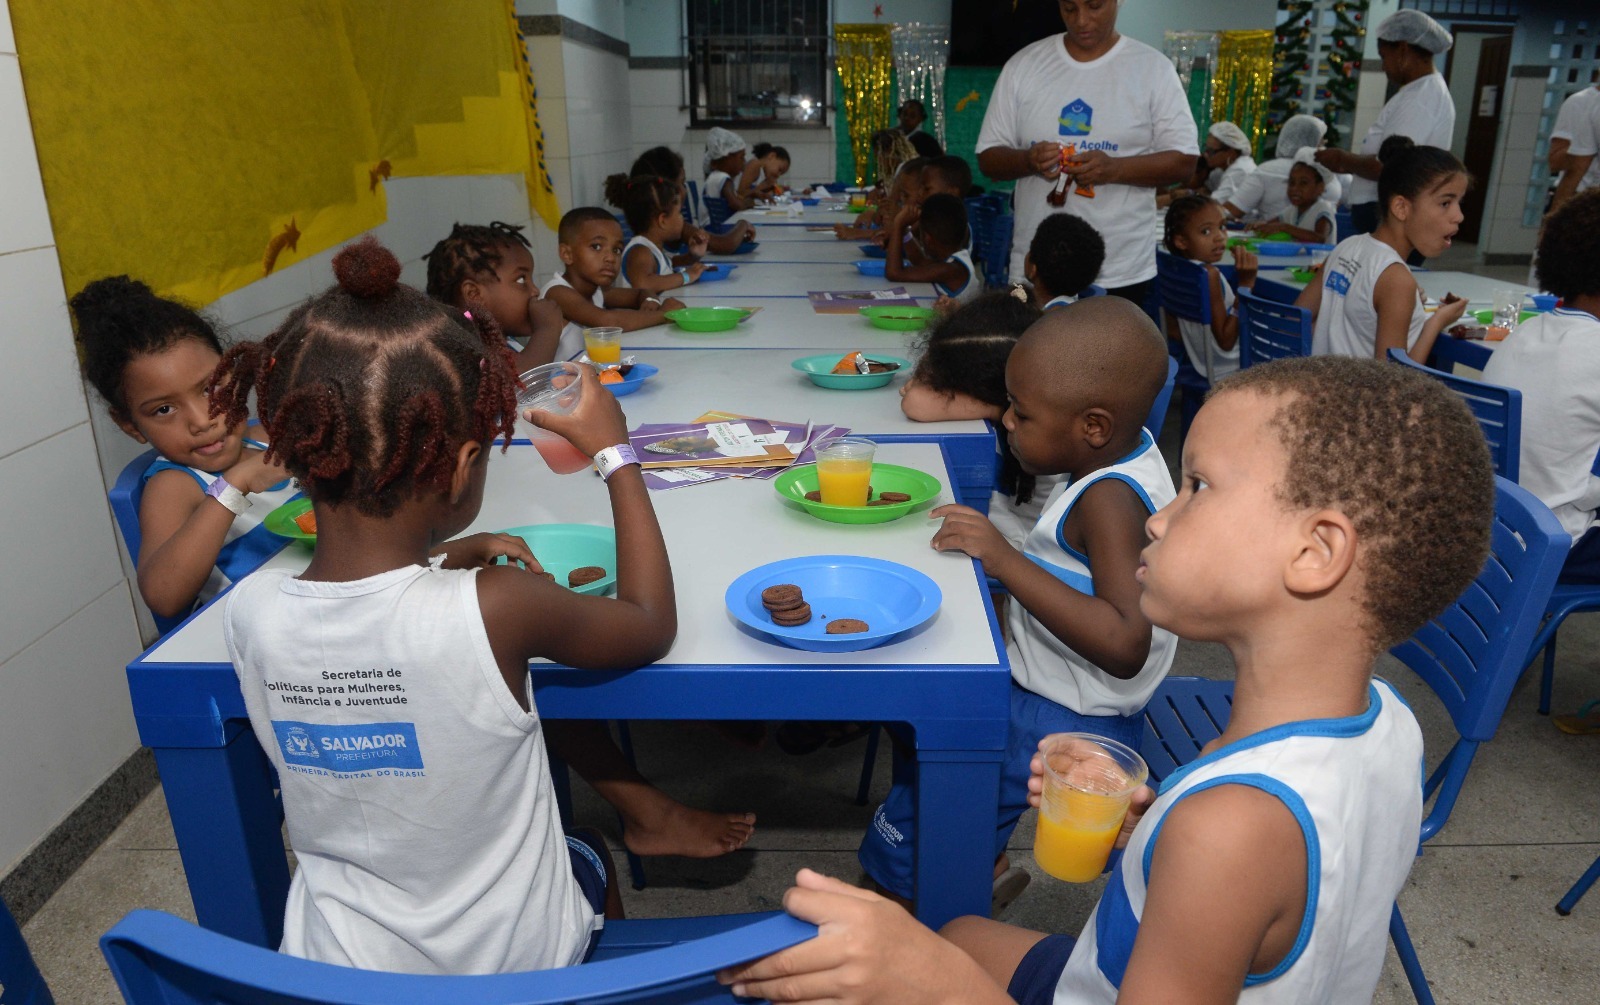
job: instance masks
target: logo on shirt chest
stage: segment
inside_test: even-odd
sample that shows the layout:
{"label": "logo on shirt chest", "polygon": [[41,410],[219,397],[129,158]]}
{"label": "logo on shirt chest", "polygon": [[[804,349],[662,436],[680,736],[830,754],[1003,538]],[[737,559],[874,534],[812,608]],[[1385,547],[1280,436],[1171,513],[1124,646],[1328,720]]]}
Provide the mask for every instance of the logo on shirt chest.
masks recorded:
{"label": "logo on shirt chest", "polygon": [[313,766],[325,771],[343,773],[364,772],[376,769],[424,769],[424,764],[417,741],[415,724],[408,722],[345,724],[321,724],[276,720],[272,724],[287,766]]}
{"label": "logo on shirt chest", "polygon": [[1075,99],[1062,108],[1059,115],[1059,134],[1063,136],[1088,136],[1092,130],[1093,108],[1081,99]]}

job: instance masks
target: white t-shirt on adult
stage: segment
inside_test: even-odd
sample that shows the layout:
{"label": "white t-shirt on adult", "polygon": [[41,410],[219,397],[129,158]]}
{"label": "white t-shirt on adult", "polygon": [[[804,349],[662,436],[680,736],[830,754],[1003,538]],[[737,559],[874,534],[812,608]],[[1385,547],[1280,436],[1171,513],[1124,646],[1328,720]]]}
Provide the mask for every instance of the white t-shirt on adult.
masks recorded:
{"label": "white t-shirt on adult", "polygon": [[224,634],[255,735],[278,772],[290,843],[299,860],[286,903],[282,953],[344,966],[416,974],[489,974],[563,967],[581,962],[599,922],[577,884],[562,831],[540,721],[529,684],[524,712],[500,673],[478,605],[477,571],[408,566],[349,582],[302,581],[285,570],[263,570],[237,583],[225,606]]}
{"label": "white t-shirt on adult", "polygon": [[[1197,129],[1172,62],[1154,48],[1124,35],[1100,58],[1082,63],[1067,54],[1062,35],[1052,35],[1021,50],[1006,63],[995,85],[976,146],[977,154],[994,147],[1026,149],[1041,140],[1074,145],[1078,151],[1101,150],[1115,158],[1170,151],[1197,156]],[[1119,185],[1096,185],[1094,198],[1074,194],[1069,182],[1065,210],[1093,225],[1105,241],[1106,258],[1096,282],[1103,287],[1117,288],[1150,280],[1155,274],[1156,205],[1154,188]],[[1031,174],[1015,182],[1013,237],[1009,273],[1012,281],[1023,281],[1023,262],[1038,224],[1049,214],[1062,211],[1046,202],[1055,182]]]}
{"label": "white t-shirt on adult", "polygon": [[1568,154],[1576,156],[1594,156],[1586,172],[1578,183],[1576,191],[1580,192],[1600,186],[1600,156],[1595,156],[1600,149],[1600,85],[1585,88],[1569,96],[1561,105],[1550,139],[1565,139],[1569,141]]}
{"label": "white t-shirt on adult", "polygon": [[[1260,164],[1241,180],[1228,198],[1217,198],[1219,202],[1229,202],[1247,215],[1263,220],[1282,219],[1285,212],[1292,208],[1287,195],[1287,184],[1290,171],[1295,161],[1291,158],[1274,158]],[[1324,187],[1323,199],[1337,206],[1345,190],[1337,176]]]}
{"label": "white t-shirt on adult", "polygon": [[[573,359],[584,347],[581,325],[569,320],[562,330],[554,358],[559,361]],[[548,294],[551,289],[558,286],[573,288],[561,273],[556,273],[540,290],[541,299],[548,299]],[[592,303],[599,308],[604,308],[604,290],[597,287],[591,297]]]}
{"label": "white t-shirt on adult", "polygon": [[1590,473],[1600,446],[1600,319],[1581,311],[1563,308],[1531,318],[1495,348],[1483,372],[1485,381],[1522,391],[1522,420],[1519,482],[1552,510],[1575,541],[1596,524],[1600,498],[1600,481]]}
{"label": "white t-shirt on adult", "polygon": [[1227,202],[1243,179],[1255,171],[1257,164],[1250,155],[1241,154],[1234,162],[1221,172],[1215,183],[1209,185],[1213,199],[1219,203]]}
{"label": "white t-shirt on adult", "polygon": [[[1373,293],[1378,279],[1387,268],[1397,264],[1407,269],[1404,259],[1390,246],[1370,235],[1357,235],[1338,244],[1328,257],[1322,271],[1323,287],[1313,333],[1312,355],[1336,355],[1366,358],[1375,357],[1378,320]],[[1425,320],[1425,313],[1419,299],[1414,301],[1406,343],[1408,349],[1415,344]]]}
{"label": "white t-shirt on adult", "polygon": [[[1377,119],[1367,132],[1357,152],[1362,155],[1376,156],[1384,140],[1391,136],[1407,136],[1417,145],[1426,145],[1450,149],[1455,119],[1455,107],[1447,85],[1439,72],[1431,72],[1399,88],[1383,107]],[[1356,176],[1352,182],[1351,203],[1357,205],[1376,202],[1378,198],[1378,185],[1376,181]]]}

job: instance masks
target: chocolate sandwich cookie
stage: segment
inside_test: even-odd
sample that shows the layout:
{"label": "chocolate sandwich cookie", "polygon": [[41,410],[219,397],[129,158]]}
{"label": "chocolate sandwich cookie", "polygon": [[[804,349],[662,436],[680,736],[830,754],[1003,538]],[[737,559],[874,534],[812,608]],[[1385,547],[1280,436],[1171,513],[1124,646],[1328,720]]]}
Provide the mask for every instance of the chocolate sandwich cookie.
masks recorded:
{"label": "chocolate sandwich cookie", "polygon": [[568,587],[576,588],[606,578],[607,570],[598,566],[587,566],[574,569],[568,574]]}
{"label": "chocolate sandwich cookie", "polygon": [[783,627],[796,627],[808,623],[812,617],[812,611],[810,605],[802,602],[797,608],[769,612],[774,624]]}
{"label": "chocolate sandwich cookie", "polygon": [[866,622],[851,618],[834,619],[826,624],[825,630],[826,634],[850,634],[867,632],[871,627]]}
{"label": "chocolate sandwich cookie", "polygon": [[911,501],[911,497],[908,493],[894,492],[882,492],[877,498],[884,503],[904,503]]}
{"label": "chocolate sandwich cookie", "polygon": [[761,596],[763,606],[770,610],[791,609],[803,603],[803,594],[799,586],[792,584],[777,584],[763,590]]}

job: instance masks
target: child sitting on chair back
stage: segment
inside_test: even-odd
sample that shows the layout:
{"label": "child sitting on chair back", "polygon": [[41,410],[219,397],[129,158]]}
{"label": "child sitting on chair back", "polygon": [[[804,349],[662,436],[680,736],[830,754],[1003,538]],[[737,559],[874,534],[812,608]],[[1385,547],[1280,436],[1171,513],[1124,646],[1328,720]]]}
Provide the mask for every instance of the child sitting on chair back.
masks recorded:
{"label": "child sitting on chair back", "polygon": [[[1002,418],[1010,449],[1027,475],[1066,474],[1068,487],[1053,496],[1020,551],[981,513],[961,505],[943,505],[929,514],[945,521],[931,543],[937,550],[964,552],[1010,592],[1007,653],[1013,676],[1011,726],[995,834],[997,900],[1005,898],[1027,873],[1006,869],[1005,844],[1028,802],[1026,762],[1043,734],[1081,730],[1136,745],[1143,729],[1138,714],[1171,665],[1177,639],[1141,614],[1136,573],[1147,518],[1175,495],[1167,464],[1142,424],[1165,381],[1168,354],[1150,318],[1129,300],[1100,296],[1047,313],[1026,331],[1008,358],[1004,374],[1009,405]],[[865,870],[885,891],[908,900],[916,895],[911,883],[915,831],[911,787],[897,784],[879,809],[858,853]]]}
{"label": "child sitting on chair back", "polygon": [[159,619],[177,618],[253,570],[282,547],[282,539],[261,526],[263,517],[295,494],[284,469],[267,458],[266,444],[245,437],[245,415],[233,421],[211,414],[207,394],[223,348],[211,324],[189,307],[157,296],[143,283],[121,275],[92,282],[71,299],[84,375],[107,403],[112,420],[131,438],[154,449],[159,456],[146,470],[139,512],[140,545],[135,560],[140,597]]}
{"label": "child sitting on chair back", "polygon": [[212,406],[229,422],[238,422],[253,392],[276,459],[299,479],[316,512],[318,545],[304,572],[261,571],[234,587],[224,613],[224,635],[255,734],[278,772],[290,843],[299,861],[287,901],[282,952],[345,966],[411,973],[483,974],[568,966],[584,960],[601,915],[621,916],[604,842],[563,836],[527,663],[536,656],[578,667],[632,668],[664,656],[677,632],[674,593],[663,539],[631,450],[620,408],[586,367],[582,403],[570,416],[533,412],[526,417],[564,437],[605,470],[620,557],[616,599],[584,596],[545,579],[521,538],[485,533],[450,542],[478,517],[493,439],[512,437],[518,382],[501,334],[489,315],[464,316],[399,283],[399,261],[368,237],[333,259],[338,284],[300,307],[266,340],[232,348],[218,368]]}

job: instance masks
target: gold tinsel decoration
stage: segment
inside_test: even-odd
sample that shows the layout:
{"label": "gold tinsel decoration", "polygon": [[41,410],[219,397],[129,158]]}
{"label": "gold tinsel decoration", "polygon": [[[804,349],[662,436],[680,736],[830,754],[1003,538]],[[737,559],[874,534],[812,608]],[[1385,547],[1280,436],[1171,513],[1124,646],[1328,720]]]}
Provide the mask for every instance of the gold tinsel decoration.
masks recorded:
{"label": "gold tinsel decoration", "polygon": [[889,127],[892,96],[890,83],[893,61],[890,26],[886,24],[837,24],[835,28],[835,59],[843,96],[843,109],[852,149],[856,185],[867,185],[873,171],[871,137],[878,130]]}
{"label": "gold tinsel decoration", "polygon": [[1231,121],[1242,129],[1257,154],[1261,153],[1267,106],[1272,90],[1274,32],[1269,30],[1220,31],[1216,71],[1213,77],[1212,122]]}

